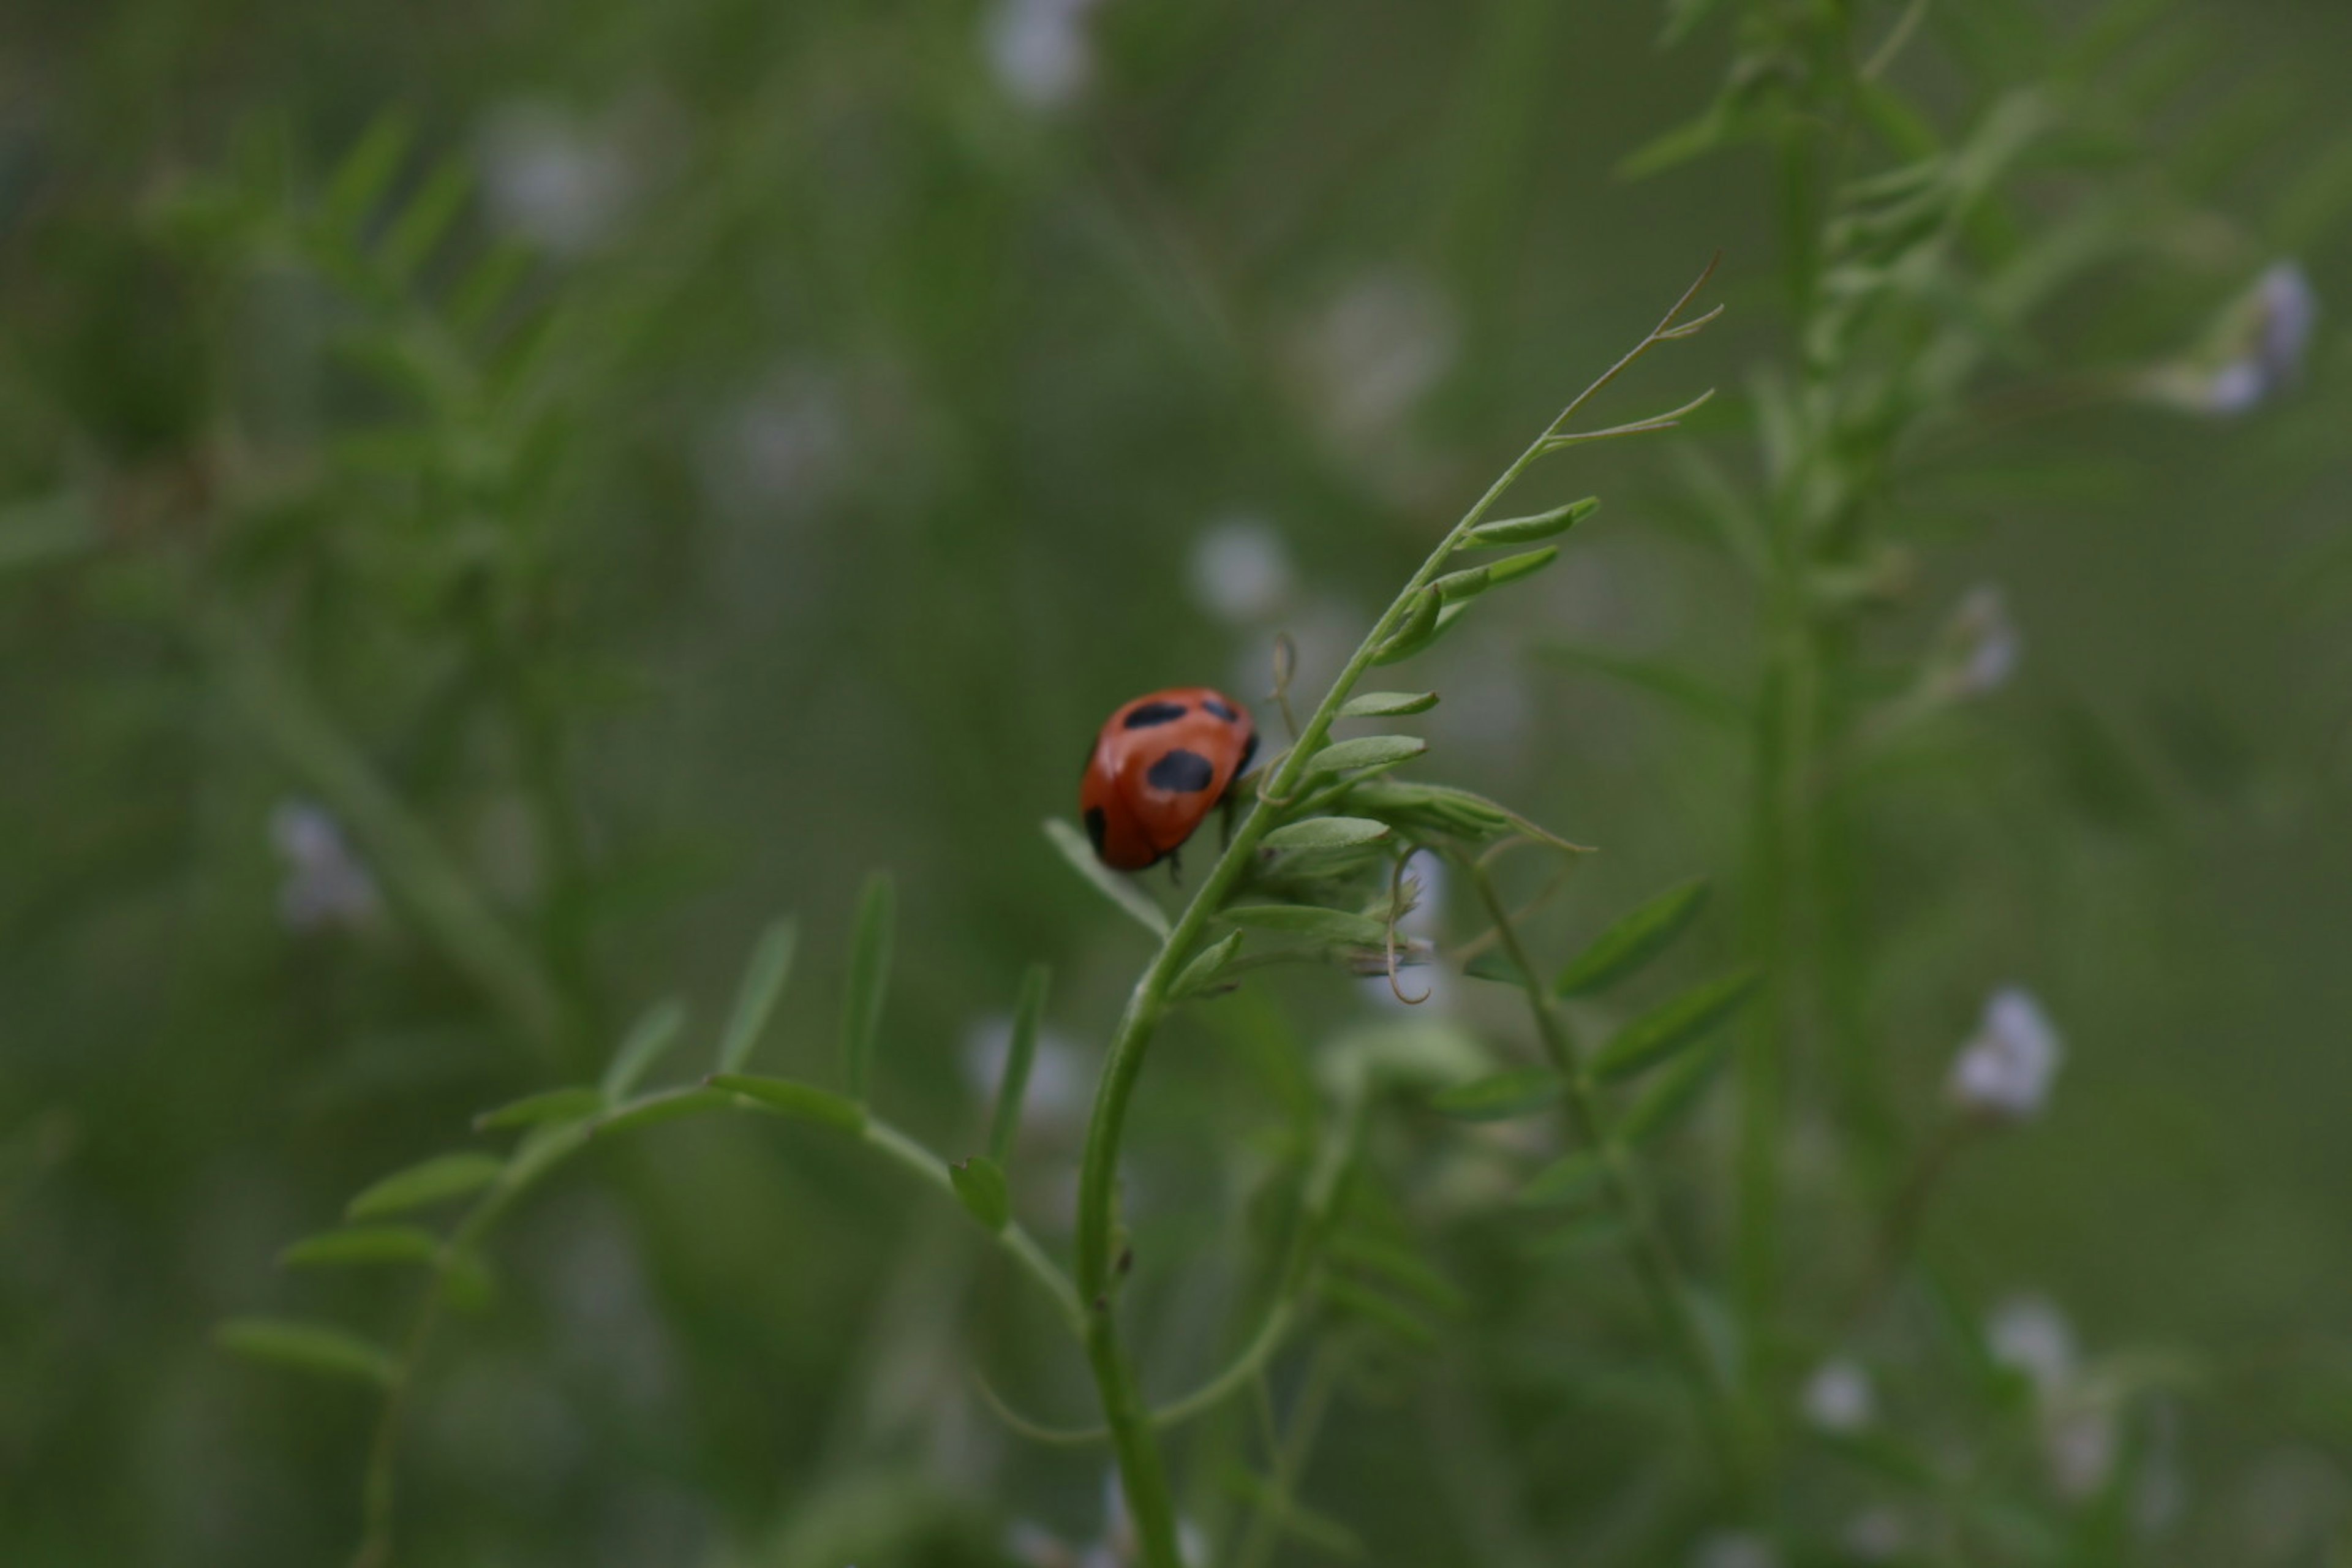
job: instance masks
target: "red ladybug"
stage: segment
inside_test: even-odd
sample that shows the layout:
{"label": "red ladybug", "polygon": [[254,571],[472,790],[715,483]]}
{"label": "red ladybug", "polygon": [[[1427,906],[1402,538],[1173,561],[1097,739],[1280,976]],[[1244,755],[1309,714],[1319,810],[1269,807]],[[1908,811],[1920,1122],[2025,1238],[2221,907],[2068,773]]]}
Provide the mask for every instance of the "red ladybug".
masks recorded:
{"label": "red ladybug", "polygon": [[1226,795],[1234,780],[1247,771],[1257,749],[1257,735],[1249,712],[1213,688],[1191,687],[1155,691],[1129,701],[1113,713],[1098,733],[1081,785],[1081,805],[1085,826],[1097,857],[1113,869],[1143,870],[1173,853]]}

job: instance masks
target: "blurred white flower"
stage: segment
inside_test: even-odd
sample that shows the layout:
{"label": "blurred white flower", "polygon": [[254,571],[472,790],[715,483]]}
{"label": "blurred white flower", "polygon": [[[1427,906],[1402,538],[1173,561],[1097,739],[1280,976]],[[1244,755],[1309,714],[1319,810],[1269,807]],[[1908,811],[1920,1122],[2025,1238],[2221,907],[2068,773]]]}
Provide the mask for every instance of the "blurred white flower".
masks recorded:
{"label": "blurred white flower", "polygon": [[1995,1121],[2021,1121],[2042,1111],[2063,1052],[2061,1038],[2033,997],[2021,987],[2004,987],[1990,997],[1978,1033],[1966,1043],[1955,1061],[1948,1084],[1948,1096],[1965,1113]]}
{"label": "blurred white flower", "polygon": [[[1040,1028],[1024,1096],[1021,1125],[1024,1131],[1055,1137],[1074,1134],[1081,1129],[1087,1108],[1088,1085],[1085,1058],[1076,1047],[1054,1030]],[[973,1092],[992,1109],[1011,1046],[1013,1021],[1009,1016],[996,1016],[977,1020],[965,1033],[959,1054],[964,1079]]]}
{"label": "blurred white flower", "polygon": [[2025,1373],[2043,1398],[2053,1398],[2073,1380],[2077,1367],[2077,1352],[2072,1327],[2061,1310],[2047,1298],[2031,1293],[2008,1297],[1995,1307],[1987,1323],[1988,1348],[1995,1363]]}
{"label": "blurred white flower", "polygon": [[1956,699],[1983,696],[2005,684],[2013,675],[2022,654],[2022,638],[2008,611],[2006,596],[1998,584],[1979,584],[1965,595],[1947,625],[1943,641],[1947,653],[1943,680],[1946,690]]}
{"label": "blurred white flower", "polygon": [[304,800],[287,800],[273,808],[268,823],[269,838],[287,867],[278,899],[280,919],[290,931],[304,932],[331,929],[355,930],[373,922],[378,909],[378,894],[372,877],[346,843],[337,820],[323,807]]}
{"label": "blurred white flower", "polygon": [[2063,1498],[2079,1502],[2103,1490],[2112,1474],[2118,1453],[2119,1416],[2112,1399],[2084,1391],[2047,1415],[2043,1428],[2043,1449],[2053,1489]]}
{"label": "blurred white flower", "polygon": [[[1107,1472],[1104,1489],[1104,1527],[1099,1540],[1077,1547],[1067,1544],[1042,1527],[1026,1521],[1015,1522],[1007,1535],[1009,1555],[1030,1568],[1123,1568],[1140,1561],[1140,1549],[1124,1502],[1116,1469]],[[1178,1521],[1178,1545],[1180,1560],[1194,1568],[1201,1568],[1208,1562],[1205,1538],[1190,1521]]]}
{"label": "blurred white flower", "polygon": [[2150,371],[2140,382],[2141,390],[2154,399],[2193,413],[2223,418],[2248,413],[2277,395],[2299,379],[2317,325],[2319,303],[2305,271],[2294,261],[2279,261],[2265,270],[2223,313],[2203,345],[2182,359]]}
{"label": "blurred white flower", "polygon": [[483,199],[494,221],[522,235],[557,256],[576,257],[596,249],[620,222],[635,195],[637,175],[617,126],[587,121],[551,102],[524,100],[509,102],[493,111],[477,139]]}
{"label": "blurred white flower", "polygon": [[1908,1522],[1901,1510],[1887,1505],[1867,1510],[1853,1518],[1844,1532],[1844,1543],[1851,1555],[1866,1562],[1892,1562],[1903,1556],[1912,1546],[1912,1532]]}
{"label": "blurred white flower", "polygon": [[840,468],[850,426],[837,378],[819,370],[793,365],[783,367],[722,415],[705,434],[696,452],[696,472],[703,490],[715,505],[739,517],[805,513],[830,490]]}
{"label": "blurred white flower", "polygon": [[1759,1537],[1742,1532],[1723,1531],[1709,1535],[1699,1543],[1691,1559],[1692,1568],[1779,1568],[1780,1558],[1769,1544]]}
{"label": "blurred white flower", "polygon": [[1451,298],[1422,274],[1386,269],[1354,280],[1304,328],[1294,344],[1294,358],[1318,424],[1344,449],[1373,452],[1395,439],[1397,426],[1448,373],[1461,350],[1461,331]]}
{"label": "blurred white flower", "polygon": [[1233,516],[1204,530],[1195,541],[1189,568],[1195,601],[1206,611],[1231,624],[1246,626],[1261,624],[1278,614],[1289,601],[1293,577],[1289,557],[1279,534],[1263,520]]}
{"label": "blurred white flower", "polygon": [[1806,1419],[1819,1430],[1834,1435],[1850,1435],[1868,1427],[1876,1417],[1875,1390],[1866,1370],[1856,1361],[1841,1357],[1823,1363],[1805,1384],[1800,1405]]}
{"label": "blurred white flower", "polygon": [[1000,0],[983,22],[982,47],[996,79],[1010,95],[1034,110],[1050,110],[1072,102],[1090,82],[1094,70],[1093,49],[1086,29],[1086,17],[1099,0]]}

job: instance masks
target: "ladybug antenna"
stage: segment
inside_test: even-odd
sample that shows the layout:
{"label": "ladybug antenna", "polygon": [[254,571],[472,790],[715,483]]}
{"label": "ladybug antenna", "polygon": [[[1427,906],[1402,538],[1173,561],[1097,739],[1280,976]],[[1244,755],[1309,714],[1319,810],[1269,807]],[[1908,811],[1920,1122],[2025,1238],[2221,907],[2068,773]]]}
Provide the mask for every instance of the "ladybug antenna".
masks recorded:
{"label": "ladybug antenna", "polygon": [[1273,659],[1273,686],[1269,695],[1280,710],[1286,731],[1293,742],[1297,741],[1299,730],[1288,699],[1288,690],[1297,671],[1297,653],[1295,644],[1286,633],[1277,632],[1274,638]]}
{"label": "ladybug antenna", "polygon": [[1434,988],[1427,985],[1419,996],[1407,995],[1401,987],[1398,924],[1407,907],[1403,893],[1404,872],[1412,853],[1410,847],[1405,854],[1399,857],[1392,867],[1388,916],[1385,928],[1385,971],[1391,993],[1399,1002],[1411,1005],[1416,1005],[1428,1001]]}

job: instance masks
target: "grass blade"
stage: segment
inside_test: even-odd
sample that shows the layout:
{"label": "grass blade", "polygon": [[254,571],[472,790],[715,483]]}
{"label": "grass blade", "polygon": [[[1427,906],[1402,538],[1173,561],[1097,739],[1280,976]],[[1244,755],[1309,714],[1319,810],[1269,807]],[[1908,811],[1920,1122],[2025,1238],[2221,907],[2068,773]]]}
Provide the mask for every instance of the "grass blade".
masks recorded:
{"label": "grass blade", "polygon": [[1444,1089],[1431,1099],[1433,1108],[1448,1116],[1469,1121],[1495,1121],[1513,1119],[1543,1110],[1556,1103],[1565,1092],[1565,1085],[1558,1074],[1546,1067],[1530,1067],[1493,1075]]}
{"label": "grass blade", "polygon": [[391,1353],[374,1343],[341,1329],[299,1321],[248,1318],[225,1321],[215,1330],[215,1343],[236,1354],[295,1370],[364,1383],[380,1388],[392,1386],[398,1379],[397,1364]]}
{"label": "grass blade", "polygon": [[1751,968],[1719,978],[1694,989],[1634,1021],[1594,1056],[1593,1075],[1601,1082],[1618,1082],[1666,1060],[1696,1043],[1736,1013],[1756,989],[1761,976]]}
{"label": "grass blade", "polygon": [[618,1104],[631,1096],[648,1071],[675,1043],[684,1027],[687,1015],[683,1004],[674,998],[658,1003],[641,1016],[616,1050],[599,1086],[607,1105]]}
{"label": "grass blade", "polygon": [[1055,818],[1045,821],[1043,829],[1055,847],[1082,878],[1158,938],[1164,940],[1171,928],[1166,913],[1127,878],[1101,864],[1083,832],[1063,819]]}
{"label": "grass blade", "polygon": [[1014,1013],[1007,1055],[1000,1080],[989,1141],[990,1158],[1000,1166],[1005,1164],[1020,1122],[1050,980],[1048,965],[1032,964],[1024,975]]}
{"label": "grass blade", "polygon": [[437,1155],[390,1174],[364,1189],[348,1204],[345,1217],[355,1220],[398,1213],[475,1192],[495,1181],[503,1171],[503,1162],[484,1152],[460,1152]]}
{"label": "grass blade", "polygon": [[863,1102],[866,1096],[872,1058],[887,991],[894,933],[895,886],[887,872],[877,872],[867,879],[860,901],[854,930],[842,1019],[841,1042],[845,1080],[851,1097]]}
{"label": "grass blade", "polygon": [[1701,878],[1681,883],[1654,897],[1611,925],[1566,966],[1553,983],[1554,993],[1564,997],[1596,993],[1633,973],[1668,947],[1702,910],[1711,890],[1707,879]]}

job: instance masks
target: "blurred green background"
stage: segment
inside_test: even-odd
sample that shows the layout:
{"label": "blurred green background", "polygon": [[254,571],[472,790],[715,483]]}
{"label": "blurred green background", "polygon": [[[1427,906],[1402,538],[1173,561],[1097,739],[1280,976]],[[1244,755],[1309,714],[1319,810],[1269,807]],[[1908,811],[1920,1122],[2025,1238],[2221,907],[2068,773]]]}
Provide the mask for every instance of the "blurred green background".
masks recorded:
{"label": "blurred green background", "polygon": [[[1061,1121],[1045,1100],[1024,1209],[1055,1244],[1095,1050],[1145,949],[1045,848],[1101,716],[1142,689],[1205,680],[1261,700],[1275,632],[1291,633],[1315,686],[1486,479],[1720,248],[1723,326],[1633,378],[1612,418],[1726,389],[1690,437],[1744,471],[1743,384],[1786,344],[1763,155],[1736,151],[1631,184],[1615,164],[1706,102],[1724,67],[1720,39],[1662,53],[1644,4],[1246,5],[1229,0],[416,5],[22,0],[0,32],[0,1562],[313,1564],[349,1551],[370,1407],[360,1395],[231,1363],[207,1339],[226,1314],[303,1310],[393,1332],[396,1290],[278,1271],[273,1257],[380,1172],[456,1142],[477,1110],[590,1069],[631,1015],[677,991],[711,1025],[762,921],[797,910],[803,960],[771,1065],[825,1072],[848,908],[868,868],[896,871],[903,919],[879,1097],[944,1146],[975,1137],[987,1081],[970,1064],[1030,960],[1054,963]],[[2185,343],[2275,255],[2301,260],[2323,309],[2303,384],[2237,420],[2061,399],[1899,493],[1917,574],[1870,647],[1898,672],[1972,584],[1999,583],[2023,638],[2016,678],[1869,777],[1870,1031],[1921,1118],[1988,989],[2032,985],[2070,1046],[2052,1115],[1970,1163],[1931,1224],[1971,1289],[2053,1297],[2087,1343],[2193,1359],[2180,1454],[2191,1510],[2163,1561],[2316,1563],[2352,1509],[2352,1172],[2338,1123],[2352,1088],[2352,658],[2350,230],[2318,215],[2352,174],[2352,13],[2336,0],[2189,0],[2142,58],[2188,83],[2147,135],[2263,252],[2152,235],[2192,267],[2051,321],[2064,363],[2116,366]],[[1084,1419],[1087,1385],[961,1218],[823,1141],[699,1121],[614,1143],[519,1214],[499,1243],[496,1303],[445,1331],[405,1451],[403,1560],[449,1564],[985,1562],[1015,1517],[1082,1540],[1099,1526],[1100,1460],[1014,1439],[970,1394],[974,1359],[1059,1419]],[[1582,455],[1536,487],[1608,501],[1559,569],[1444,647],[1427,731],[1452,777],[1601,848],[1547,921],[1570,935],[1678,876],[1739,868],[1741,745],[1542,652],[1556,642],[1675,660],[1737,690],[1751,679],[1747,591],[1686,515],[1665,445]],[[1200,1160],[1209,1139],[1248,1147],[1250,1029],[1328,1032],[1381,1007],[1338,978],[1285,988],[1286,1013],[1172,1028],[1145,1084],[1135,1151],[1158,1274],[1146,1378],[1177,1387],[1205,1363],[1242,1178]],[[366,889],[295,881],[320,855],[299,731],[278,679],[414,811],[553,985],[518,1001]],[[1307,1490],[1394,1563],[1476,1561],[1475,1486],[1424,1489],[1450,1439],[1410,1386],[1344,1423]],[[288,227],[373,134],[390,172],[347,255]],[[1572,1397],[1528,1439],[1595,1510],[1627,1484]],[[448,227],[408,256],[383,215],[436,187]],[[1968,89],[1923,52],[1921,96],[1958,104]]]}

